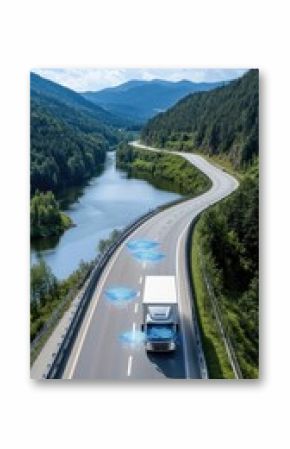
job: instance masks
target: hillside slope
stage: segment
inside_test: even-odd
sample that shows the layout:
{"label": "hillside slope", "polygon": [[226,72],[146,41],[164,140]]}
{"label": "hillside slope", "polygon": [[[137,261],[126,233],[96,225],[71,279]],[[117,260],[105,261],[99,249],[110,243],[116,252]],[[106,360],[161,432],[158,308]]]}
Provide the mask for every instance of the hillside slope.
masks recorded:
{"label": "hillside slope", "polygon": [[129,119],[135,122],[143,123],[160,112],[166,110],[182,98],[192,92],[201,91],[206,91],[217,87],[224,84],[224,82],[204,83],[195,83],[185,80],[174,82],[156,79],[150,81],[132,80],[116,87],[104,89],[97,92],[86,92],[81,94],[87,99],[102,107],[108,111],[125,119]]}
{"label": "hillside slope", "polygon": [[64,105],[75,109],[79,112],[83,112],[104,124],[121,127],[121,126],[126,125],[121,119],[117,117],[93,103],[87,100],[80,94],[68,88],[58,84],[50,80],[44,78],[32,72],[30,73],[30,86],[31,96],[37,97],[39,95],[43,98],[49,98],[49,101],[56,100],[54,101],[60,102]]}
{"label": "hillside slope", "polygon": [[142,131],[141,138],[144,143],[184,151],[192,151],[199,150],[210,155],[217,154],[226,154],[236,168],[245,166],[252,162],[258,154],[258,135],[259,79],[258,70],[253,69],[249,71],[241,78],[232,82],[225,86],[207,92],[191,94],[164,113],[160,114],[149,121]]}
{"label": "hillside slope", "polygon": [[48,190],[57,191],[64,187],[78,184],[91,176],[105,159],[105,151],[118,142],[118,132],[113,128],[103,123],[94,112],[95,105],[87,107],[86,102],[82,97],[70,90],[32,74],[31,79],[31,194],[37,190],[44,191]]}
{"label": "hillside slope", "polygon": [[105,161],[105,152],[109,146],[108,142],[102,134],[84,132],[72,127],[51,113],[46,108],[39,105],[32,98],[31,105],[31,192],[33,194],[36,190],[45,191],[49,190],[56,191],[68,186],[76,185],[86,179],[94,173],[97,166]]}

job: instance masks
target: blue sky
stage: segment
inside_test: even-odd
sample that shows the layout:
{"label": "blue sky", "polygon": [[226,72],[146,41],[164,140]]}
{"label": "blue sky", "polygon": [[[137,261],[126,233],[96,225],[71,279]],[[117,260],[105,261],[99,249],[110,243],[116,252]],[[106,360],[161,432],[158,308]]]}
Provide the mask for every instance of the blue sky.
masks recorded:
{"label": "blue sky", "polygon": [[98,90],[108,87],[112,87],[123,83],[131,79],[151,80],[156,78],[174,81],[178,81],[182,79],[186,79],[196,82],[208,82],[234,79],[241,76],[247,69],[209,69],[177,68],[131,68],[127,69],[123,68],[110,68],[106,69],[94,68],[83,69],[71,68],[46,68],[42,69],[33,69],[33,72],[37,73],[42,76],[77,91]]}

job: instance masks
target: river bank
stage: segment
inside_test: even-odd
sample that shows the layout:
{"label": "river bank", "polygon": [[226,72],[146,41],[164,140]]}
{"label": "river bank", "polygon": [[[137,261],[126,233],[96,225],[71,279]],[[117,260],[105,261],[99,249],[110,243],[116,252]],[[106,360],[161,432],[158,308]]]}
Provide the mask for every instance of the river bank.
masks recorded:
{"label": "river bank", "polygon": [[68,229],[63,235],[31,243],[31,264],[36,263],[39,257],[43,258],[58,279],[63,279],[70,275],[78,266],[81,260],[87,262],[96,257],[99,242],[109,236],[114,229],[121,229],[139,216],[151,209],[171,201],[181,198],[180,194],[167,191],[152,185],[149,181],[129,177],[125,171],[116,167],[116,152],[109,152],[102,172],[90,180],[86,186],[79,188],[71,188],[64,192],[60,201],[62,212],[69,216],[75,226]]}
{"label": "river bank", "polygon": [[211,182],[207,176],[206,176],[189,162],[182,157],[172,154],[159,152],[149,151],[129,145],[125,143],[119,147],[117,154],[117,167],[126,170],[129,176],[150,180],[148,181],[159,188],[170,190],[182,195],[194,197],[201,194],[210,188]]}

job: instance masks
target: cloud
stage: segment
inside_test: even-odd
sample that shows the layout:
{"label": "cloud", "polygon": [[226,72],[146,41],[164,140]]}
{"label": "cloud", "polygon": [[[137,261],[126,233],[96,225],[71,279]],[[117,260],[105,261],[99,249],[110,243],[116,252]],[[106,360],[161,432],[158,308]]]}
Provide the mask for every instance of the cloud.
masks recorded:
{"label": "cloud", "polygon": [[44,77],[77,91],[98,90],[108,87],[112,87],[123,83],[131,79],[153,80],[157,78],[172,81],[178,81],[182,79],[187,79],[196,82],[206,82],[226,80],[230,80],[240,76],[248,69],[204,69],[182,68],[132,68],[128,69],[120,68],[99,69],[90,68],[86,69],[68,68],[40,68],[32,70]]}
{"label": "cloud", "polygon": [[124,70],[120,69],[57,69],[48,69],[35,69],[33,71],[44,77],[77,91],[96,90],[111,86],[117,85],[127,80],[125,74],[123,74]]}

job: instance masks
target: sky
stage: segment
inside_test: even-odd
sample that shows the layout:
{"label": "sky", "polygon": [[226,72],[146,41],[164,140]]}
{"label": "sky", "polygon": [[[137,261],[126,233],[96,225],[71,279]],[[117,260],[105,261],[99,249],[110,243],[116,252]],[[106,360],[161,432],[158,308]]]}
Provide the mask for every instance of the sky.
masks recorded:
{"label": "sky", "polygon": [[82,92],[90,90],[95,91],[110,87],[116,86],[132,79],[146,80],[161,79],[172,81],[177,81],[185,79],[195,82],[208,82],[226,80],[230,80],[241,76],[247,69],[204,69],[182,68],[131,68],[127,69],[123,68],[110,68],[106,69],[94,68],[81,69],[73,68],[40,68],[32,70],[37,74],[77,91]]}

